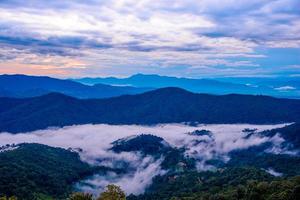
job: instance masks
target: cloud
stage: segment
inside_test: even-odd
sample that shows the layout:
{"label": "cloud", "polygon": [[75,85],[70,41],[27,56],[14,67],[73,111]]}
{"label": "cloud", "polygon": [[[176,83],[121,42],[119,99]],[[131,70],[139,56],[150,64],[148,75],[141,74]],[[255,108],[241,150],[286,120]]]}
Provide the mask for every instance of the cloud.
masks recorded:
{"label": "cloud", "polygon": [[295,90],[298,89],[292,86],[284,86],[280,87],[274,88],[275,90],[282,91],[283,91]]}
{"label": "cloud", "polygon": [[[155,2],[147,0],[142,0],[138,2],[131,0],[113,1],[109,0],[103,1],[92,0],[86,1],[61,1],[55,0],[50,2],[33,0],[25,1],[16,0],[8,1],[0,1],[0,47],[21,49],[37,56],[69,56],[84,63],[87,69],[78,70],[78,74],[87,75],[107,75],[106,69],[110,69],[110,75],[128,75],[133,73],[154,71],[162,74],[193,75],[185,71],[192,70],[197,77],[205,72],[212,76],[217,71],[221,74],[224,67],[230,70],[232,74],[248,74],[243,68],[260,67],[262,73],[272,73],[272,71],[267,71],[254,60],[249,58],[272,59],[256,51],[260,48],[300,48],[300,39],[298,35],[300,29],[298,0],[279,0],[275,1],[261,0],[248,1],[218,0],[206,0],[200,1],[190,0],[182,1],[176,0],[172,2],[165,0]],[[204,65],[208,67],[207,72],[188,67],[198,67]],[[10,52],[7,52],[5,58],[11,58]],[[13,61],[18,64],[23,64],[18,61]],[[67,71],[68,66],[64,65],[65,69]],[[222,74],[227,74],[226,69]],[[232,58],[237,59],[233,63]]]}
{"label": "cloud", "polygon": [[103,191],[108,184],[114,184],[120,186],[124,190],[125,190],[127,194],[140,194],[144,192],[145,188],[147,188],[152,182],[153,177],[158,175],[162,175],[166,173],[166,171],[162,170],[160,166],[162,160],[153,161],[152,158],[147,157],[139,161],[139,167],[135,169],[134,173],[130,173],[124,176],[121,176],[114,173],[110,173],[105,175],[95,175],[91,178],[79,182],[76,186],[79,190],[92,193],[98,195],[99,191]]}
{"label": "cloud", "polygon": [[287,146],[284,142],[286,141],[279,135],[281,134],[278,133],[275,135],[271,138],[270,137],[268,142],[271,142],[273,145],[267,149],[266,148],[265,152],[275,154],[283,154],[290,155],[294,156],[299,154],[298,150],[292,150],[289,148],[291,144],[287,144]]}
{"label": "cloud", "polygon": [[279,177],[283,175],[282,173],[277,172],[271,168],[269,168],[266,170],[265,171],[274,176]]}
{"label": "cloud", "polygon": [[[82,160],[94,165],[114,167],[126,165],[127,173],[119,175],[114,173],[110,173],[103,175],[96,175],[86,180],[81,181],[77,185],[80,189],[92,192],[95,194],[99,193],[109,183],[113,183],[119,185],[128,193],[140,194],[151,183],[154,176],[166,173],[160,166],[163,158],[155,159],[150,156],[144,157],[138,152],[129,152],[115,153],[109,150],[112,146],[111,143],[121,138],[143,134],[151,134],[161,137],[169,144],[174,147],[186,149],[185,154],[196,159],[198,170],[206,170],[214,168],[205,162],[212,159],[224,160],[225,162],[229,160],[228,153],[233,150],[242,149],[268,142],[272,142],[276,147],[276,154],[281,153],[285,153],[285,150],[279,151],[281,144],[284,140],[278,135],[274,136],[273,138],[263,137],[257,134],[247,137],[247,133],[243,132],[244,129],[254,129],[258,132],[265,130],[286,126],[285,124],[273,125],[257,125],[239,124],[225,125],[221,124],[217,125],[201,125],[194,127],[181,124],[164,124],[152,126],[122,125],[110,125],[102,124],[96,125],[86,124],[88,125],[72,126],[43,130],[26,133],[15,134],[5,133],[0,133],[0,146],[8,144],[16,144],[25,142],[34,143],[39,143],[57,147],[78,149],[82,149],[79,153]],[[209,130],[213,135],[196,136],[198,135],[188,134],[196,130]],[[270,152],[275,150],[270,148]]]}

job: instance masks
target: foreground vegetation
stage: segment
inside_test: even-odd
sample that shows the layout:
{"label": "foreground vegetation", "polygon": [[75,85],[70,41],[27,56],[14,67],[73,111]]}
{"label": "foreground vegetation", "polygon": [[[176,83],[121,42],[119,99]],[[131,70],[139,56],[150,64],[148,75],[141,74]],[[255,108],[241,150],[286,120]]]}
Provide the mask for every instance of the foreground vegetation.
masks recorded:
{"label": "foreground vegetation", "polygon": [[[136,196],[132,194],[126,197],[125,194],[120,187],[113,185],[108,185],[105,191],[96,197],[91,194],[78,192],[72,194],[68,197],[60,199],[71,200],[155,200],[300,200],[300,176],[288,178],[276,178],[259,169],[251,168],[230,168],[211,172],[201,172],[191,171],[178,174],[169,174],[156,177],[151,185],[144,194]],[[36,196],[31,200],[53,200],[59,199],[41,195],[40,196]],[[19,198],[13,197],[9,198],[3,197],[0,200],[22,200],[27,198],[20,196]]]}
{"label": "foreground vegetation", "polygon": [[124,192],[117,186],[111,185],[107,186],[107,190],[101,194],[98,198],[93,198],[92,194],[82,193],[76,193],[70,196],[69,200],[126,200],[124,199],[131,200],[300,200],[300,176],[287,179],[277,179],[257,169],[235,168],[216,172],[190,172],[179,175],[169,175],[161,177],[157,177],[154,181],[151,187],[147,190],[145,194],[137,196],[131,195],[126,198]]}
{"label": "foreground vegetation", "polygon": [[38,198],[44,198],[47,196],[52,196],[58,198],[67,196],[72,190],[72,183],[76,182],[84,177],[93,173],[95,169],[89,166],[88,164],[81,161],[77,153],[65,150],[61,148],[55,148],[38,144],[21,144],[12,151],[8,151],[0,153],[0,196],[15,196],[19,199],[32,200]]}
{"label": "foreground vegetation", "polygon": [[215,172],[199,172],[193,171],[180,174],[169,174],[160,177],[156,177],[151,185],[144,194],[137,196],[131,195],[127,198],[130,200],[158,200],[156,199],[165,200],[295,200],[300,199],[300,177],[286,178],[276,178],[261,170],[254,168],[227,168],[229,169],[219,170]]}
{"label": "foreground vegetation", "polygon": [[[126,196],[124,191],[122,191],[120,187],[113,185],[109,185],[106,187],[106,191],[102,192],[96,200],[126,200]],[[69,200],[94,200],[93,195],[92,195],[88,193],[73,193],[69,198]]]}

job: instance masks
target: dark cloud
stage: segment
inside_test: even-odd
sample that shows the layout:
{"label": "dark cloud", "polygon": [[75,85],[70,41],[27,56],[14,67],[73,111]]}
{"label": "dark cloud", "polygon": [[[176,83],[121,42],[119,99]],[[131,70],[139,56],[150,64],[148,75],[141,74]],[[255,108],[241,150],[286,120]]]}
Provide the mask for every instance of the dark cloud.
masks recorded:
{"label": "dark cloud", "polygon": [[[94,40],[90,40],[83,37],[65,37],[67,36],[61,37],[50,37],[46,39],[40,39],[28,37],[0,36],[0,45],[2,46],[11,47],[22,50],[23,49],[28,50],[33,53],[38,54],[48,55],[71,56],[80,56],[80,52],[75,53],[75,52],[71,50],[77,50],[86,48],[99,49],[105,49],[113,47],[111,46],[113,45],[100,43]],[[9,55],[6,56],[9,57]]]}
{"label": "dark cloud", "polygon": [[48,1],[42,0],[29,0],[25,1],[21,0],[1,0],[0,3],[0,7],[10,8],[14,9],[21,8],[37,8],[42,9],[40,8],[47,9],[68,9],[75,6],[80,5],[91,5],[96,3],[100,1],[92,0],[87,0],[83,1],[79,0],[63,0],[65,1],[57,0]]}
{"label": "dark cloud", "polygon": [[51,47],[56,47],[77,48],[107,48],[111,48],[112,46],[113,45],[101,43],[94,40],[87,39],[83,37],[64,36],[62,37],[50,37],[46,39],[41,39],[26,37],[3,36],[0,36],[0,42],[5,44],[16,45],[38,47],[44,47],[42,46]]}

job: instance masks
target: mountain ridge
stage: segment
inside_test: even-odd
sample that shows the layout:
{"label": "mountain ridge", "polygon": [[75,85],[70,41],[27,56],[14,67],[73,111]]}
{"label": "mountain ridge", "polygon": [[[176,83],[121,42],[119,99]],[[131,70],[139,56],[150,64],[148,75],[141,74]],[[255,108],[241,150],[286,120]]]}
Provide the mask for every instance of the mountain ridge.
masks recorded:
{"label": "mountain ridge", "polygon": [[88,86],[71,80],[66,80],[54,78],[46,76],[31,76],[19,74],[14,75],[0,75],[0,96],[5,97],[31,97],[44,95],[48,93],[55,92],[63,93],[63,94],[75,97],[84,99],[89,98],[108,98],[125,94],[136,94],[151,90],[151,88],[124,87],[120,86],[114,86],[102,84],[97,84],[92,86]]}
{"label": "mountain ridge", "polygon": [[[234,78],[221,79],[215,78],[198,78],[200,79],[193,78],[177,77],[167,76],[163,76],[155,74],[135,74],[129,77],[121,78],[112,77],[100,78],[102,77],[95,78],[91,78],[87,77],[79,79],[72,79],[75,81],[88,85],[92,85],[96,83],[100,83],[114,85],[125,85],[139,87],[149,87],[153,88],[174,87],[180,87],[189,91],[199,93],[203,93],[220,94],[220,95],[233,93],[244,94],[253,94],[251,95],[261,94],[271,96],[287,98],[300,98],[300,93],[299,84],[296,80],[289,86],[291,82],[284,81],[280,80],[277,81],[272,79],[272,81],[267,78],[266,78],[265,82],[261,80],[257,81],[246,79],[242,79],[238,81]],[[289,90],[280,90],[285,88],[288,86],[288,88],[294,88]],[[271,84],[267,82],[271,81]]]}
{"label": "mountain ridge", "polygon": [[105,99],[79,99],[61,94],[57,93],[51,93],[43,96],[23,99],[7,98],[0,98],[0,131],[6,131],[16,133],[36,130],[54,126],[62,126],[91,123],[94,124],[100,123],[115,124],[141,124],[148,125],[160,123],[175,123],[188,122],[211,123],[251,123],[255,124],[280,123],[294,122],[300,120],[300,100],[290,99],[283,99],[259,95],[241,95],[235,94],[223,95],[197,94],[178,88],[170,87],[156,90],[136,95],[127,95]]}

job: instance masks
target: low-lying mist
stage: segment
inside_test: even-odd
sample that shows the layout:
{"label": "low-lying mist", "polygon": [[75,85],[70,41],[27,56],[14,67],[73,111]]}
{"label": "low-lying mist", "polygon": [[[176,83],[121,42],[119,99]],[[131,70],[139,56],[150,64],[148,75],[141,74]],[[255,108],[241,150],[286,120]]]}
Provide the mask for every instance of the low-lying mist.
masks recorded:
{"label": "low-lying mist", "polygon": [[[91,164],[100,166],[115,167],[120,163],[126,163],[129,169],[128,173],[122,175],[111,172],[104,175],[98,174],[75,185],[81,190],[88,191],[97,194],[109,183],[113,183],[122,187],[127,193],[140,194],[150,184],[154,176],[166,173],[160,166],[163,158],[159,159],[155,159],[151,156],[143,156],[138,152],[126,152],[116,153],[110,150],[113,142],[121,138],[144,134],[151,134],[162,138],[173,147],[179,148],[183,147],[186,149],[185,154],[196,159],[198,170],[207,170],[215,168],[206,164],[206,160],[217,159],[227,162],[230,158],[227,154],[233,150],[243,149],[268,142],[272,142],[277,149],[269,149],[270,152],[279,153],[285,152],[277,150],[284,141],[279,134],[271,138],[262,136],[258,134],[249,134],[249,129],[253,133],[285,126],[287,124],[269,125],[257,125],[241,124],[223,125],[225,124],[191,126],[180,124],[165,124],[153,126],[123,125],[109,125],[103,124],[95,125],[87,124],[89,125],[70,126],[62,128],[42,130],[32,132],[15,134],[5,133],[0,133],[0,145],[24,143],[39,143],[55,147],[80,149],[79,153],[82,160]],[[197,130],[206,130],[212,133],[202,135],[190,134]]]}

